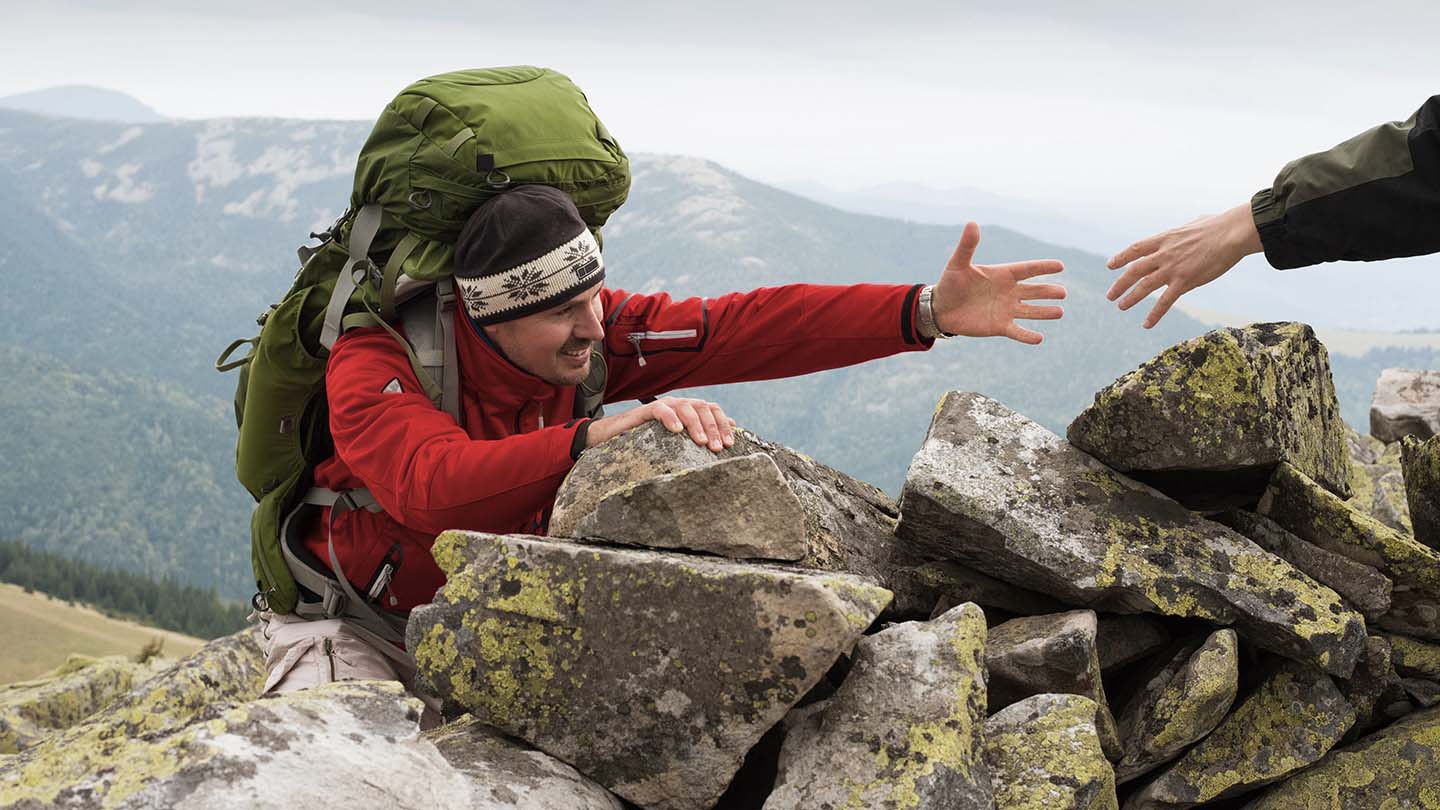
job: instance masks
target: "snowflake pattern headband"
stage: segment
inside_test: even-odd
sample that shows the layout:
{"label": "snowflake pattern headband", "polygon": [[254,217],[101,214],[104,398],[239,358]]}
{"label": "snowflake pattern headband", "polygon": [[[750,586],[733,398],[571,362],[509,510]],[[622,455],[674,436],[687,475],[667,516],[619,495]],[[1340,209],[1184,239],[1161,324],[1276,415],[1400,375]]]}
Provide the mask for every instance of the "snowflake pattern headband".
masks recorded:
{"label": "snowflake pattern headband", "polygon": [[501,272],[474,277],[456,277],[455,281],[469,317],[479,326],[512,320],[550,308],[603,280],[603,261],[598,245],[589,230],[583,228],[576,237],[537,258]]}

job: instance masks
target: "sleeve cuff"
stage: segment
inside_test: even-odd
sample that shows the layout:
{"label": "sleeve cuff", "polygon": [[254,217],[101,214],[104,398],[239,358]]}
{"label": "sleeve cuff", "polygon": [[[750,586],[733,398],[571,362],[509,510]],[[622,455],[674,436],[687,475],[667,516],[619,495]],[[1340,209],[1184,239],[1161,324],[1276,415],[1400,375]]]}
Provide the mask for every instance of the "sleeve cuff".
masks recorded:
{"label": "sleeve cuff", "polygon": [[588,418],[580,421],[574,432],[570,450],[570,456],[573,461],[578,460],[580,456],[585,450],[588,439],[588,430],[590,425],[593,420]]}

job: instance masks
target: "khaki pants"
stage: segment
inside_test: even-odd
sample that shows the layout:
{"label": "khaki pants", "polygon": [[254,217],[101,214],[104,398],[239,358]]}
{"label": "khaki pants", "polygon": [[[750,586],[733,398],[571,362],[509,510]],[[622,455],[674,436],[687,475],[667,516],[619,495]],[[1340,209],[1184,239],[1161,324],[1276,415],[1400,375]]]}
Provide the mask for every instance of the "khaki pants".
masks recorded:
{"label": "khaki pants", "polygon": [[277,614],[266,611],[255,614],[260,626],[268,674],[261,694],[273,694],[295,691],[342,680],[397,680],[413,695],[427,705],[421,720],[422,729],[439,724],[439,701],[414,690],[415,670],[381,649],[386,642],[339,619],[307,620],[293,614]]}

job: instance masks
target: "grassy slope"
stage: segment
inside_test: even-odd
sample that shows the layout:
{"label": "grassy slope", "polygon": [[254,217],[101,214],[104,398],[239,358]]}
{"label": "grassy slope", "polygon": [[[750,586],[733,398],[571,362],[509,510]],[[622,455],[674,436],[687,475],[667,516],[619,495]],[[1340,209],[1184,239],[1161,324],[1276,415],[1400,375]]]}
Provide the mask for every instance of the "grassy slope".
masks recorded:
{"label": "grassy slope", "polygon": [[0,582],[0,611],[6,618],[0,625],[0,684],[34,677],[57,666],[73,653],[95,656],[120,654],[133,655],[157,635],[164,639],[163,656],[173,659],[190,654],[204,644],[204,640],[107,617],[89,607],[66,603],[37,592],[28,594],[20,587]]}

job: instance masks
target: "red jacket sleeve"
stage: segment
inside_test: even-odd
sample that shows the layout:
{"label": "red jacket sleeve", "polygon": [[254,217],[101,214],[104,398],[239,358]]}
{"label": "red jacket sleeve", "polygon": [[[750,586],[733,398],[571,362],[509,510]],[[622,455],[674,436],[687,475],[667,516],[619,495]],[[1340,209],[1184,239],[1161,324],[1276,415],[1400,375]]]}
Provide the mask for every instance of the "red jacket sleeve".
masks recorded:
{"label": "red jacket sleeve", "polygon": [[[392,336],[379,329],[351,330],[336,342],[328,363],[326,380],[331,430],[338,458],[364,483],[387,514],[407,528],[432,533],[454,528],[502,530],[520,524],[550,503],[573,463],[572,448],[581,423],[550,427],[497,440],[474,439],[424,395],[404,351]],[[401,393],[383,392],[391,379],[400,380]]]}
{"label": "red jacket sleeve", "polygon": [[606,316],[606,347],[610,365],[607,402],[653,396],[678,388],[789,377],[851,365],[902,352],[928,349],[934,341],[919,336],[915,323],[916,300],[922,285],[823,285],[795,284],[705,299],[693,298],[674,303],[667,294],[633,295],[613,290]]}

